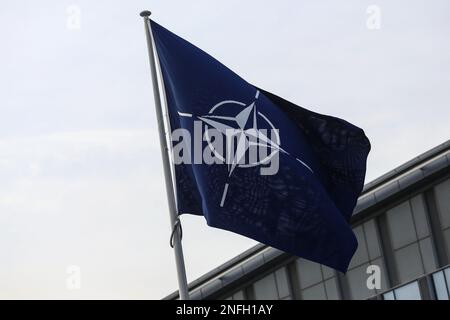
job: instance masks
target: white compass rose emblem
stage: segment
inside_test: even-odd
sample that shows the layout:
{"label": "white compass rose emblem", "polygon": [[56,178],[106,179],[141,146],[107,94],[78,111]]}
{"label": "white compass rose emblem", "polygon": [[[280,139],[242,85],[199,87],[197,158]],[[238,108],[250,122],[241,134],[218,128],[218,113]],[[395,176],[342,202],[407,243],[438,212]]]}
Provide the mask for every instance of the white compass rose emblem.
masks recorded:
{"label": "white compass rose emblem", "polygon": [[[268,118],[257,109],[257,101],[260,95],[259,89],[257,90],[254,101],[249,104],[232,100],[226,100],[216,104],[211,109],[206,115],[196,117],[206,125],[207,129],[215,129],[225,137],[226,145],[222,152],[218,151],[214,146],[206,129],[205,136],[209,147],[214,156],[222,162],[228,164],[228,176],[231,176],[236,168],[248,168],[267,164],[276,156],[280,153],[290,154],[281,148],[281,141],[279,132]],[[220,205],[222,207],[224,204],[228,189],[228,183],[226,183],[224,188]],[[309,166],[298,158],[295,159],[310,171],[313,172]],[[192,114],[178,112],[179,115],[185,117],[192,117]],[[258,152],[258,148],[265,148],[266,152],[262,156]],[[256,153],[250,154],[252,150],[256,150]]]}
{"label": "white compass rose emblem", "polygon": [[[223,101],[215,105],[207,115],[197,117],[209,127],[216,129],[225,136],[227,142],[225,155],[219,153],[211,143],[207,130],[205,134],[209,147],[216,157],[227,164],[230,177],[236,167],[248,168],[264,164],[268,162],[279,151],[285,152],[280,146],[281,141],[278,130],[272,124],[267,117],[257,110],[256,101],[260,95],[258,90],[254,101],[248,105],[241,102],[230,100]],[[247,154],[252,147],[259,147],[269,148],[270,153],[261,159],[258,159],[258,153],[253,158],[253,160],[243,161],[245,158],[252,159]],[[263,120],[274,134],[273,140],[268,137],[268,130],[258,130],[258,121]],[[234,151],[229,153],[229,143],[234,140],[238,140]],[[229,113],[237,110],[240,111],[234,116],[219,115],[224,111]],[[252,149],[257,151],[257,148]]]}

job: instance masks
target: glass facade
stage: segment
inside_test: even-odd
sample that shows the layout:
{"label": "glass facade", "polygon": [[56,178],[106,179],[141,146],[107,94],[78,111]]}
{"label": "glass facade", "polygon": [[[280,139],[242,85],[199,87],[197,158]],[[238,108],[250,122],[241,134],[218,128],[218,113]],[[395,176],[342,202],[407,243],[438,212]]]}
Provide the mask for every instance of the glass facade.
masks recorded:
{"label": "glass facade", "polygon": [[297,259],[295,262],[295,269],[297,274],[298,284],[297,284],[300,290],[300,298],[304,300],[336,300],[340,298],[337,276],[335,271],[325,266],[303,259]]}
{"label": "glass facade", "polygon": [[[355,225],[353,229],[358,240],[358,248],[350,264],[348,272],[344,275],[327,267],[301,258],[293,259],[274,267],[272,271],[261,278],[256,278],[254,282],[229,296],[228,299],[238,300],[243,299],[300,299],[304,300],[367,299],[402,300],[431,299],[450,300],[450,267],[445,268],[449,264],[450,250],[450,179],[447,179],[420,193],[381,210]],[[367,279],[373,274],[368,272],[368,266],[378,265],[380,273],[380,288],[368,288]],[[437,252],[436,247],[442,248],[447,255],[444,259]],[[432,190],[433,197],[425,196],[427,190]],[[424,280],[426,285],[421,284]]]}
{"label": "glass facade", "polygon": [[[353,299],[365,299],[387,289],[387,281],[385,269],[385,264],[378,230],[375,219],[372,219],[354,228],[354,232],[358,241],[358,248],[350,264],[349,269],[344,279],[348,288],[348,298]],[[381,288],[379,289],[372,290],[367,287],[366,281],[368,276],[367,271],[368,265],[375,265],[379,267],[381,276]]]}
{"label": "glass facade", "polygon": [[427,287],[429,287],[431,291],[427,292],[437,300],[449,300],[450,296],[450,267],[448,267],[439,271],[432,273],[429,278],[425,277],[420,278],[420,279],[399,287],[387,292],[382,295],[382,299],[387,300],[418,300],[423,299],[422,294],[423,289],[421,290],[419,285],[419,281],[422,280],[429,281]]}
{"label": "glass facade", "polygon": [[421,194],[406,201],[387,211],[386,214],[390,242],[393,252],[393,257],[395,261],[396,270],[395,270],[399,283],[403,283],[416,278],[421,275],[432,271],[436,269],[437,263],[429,225],[422,195]]}
{"label": "glass facade", "polygon": [[447,255],[450,257],[450,179],[449,179],[435,186],[434,191],[436,200],[437,210],[438,210],[440,223],[444,237]]}
{"label": "glass facade", "polygon": [[437,300],[449,300],[450,296],[450,267],[435,273],[432,275],[433,283],[436,295]]}
{"label": "glass facade", "polygon": [[287,272],[285,267],[283,267],[273,272],[258,280],[253,284],[253,288],[254,296],[255,300],[276,300],[283,299],[281,300],[291,299],[291,292]]}
{"label": "glass facade", "polygon": [[414,281],[398,288],[394,290],[392,290],[384,294],[383,295],[383,299],[386,300],[421,300],[421,295],[418,283],[417,281]]}
{"label": "glass facade", "polygon": [[240,291],[235,292],[234,294],[225,299],[226,300],[245,300],[244,293],[241,289]]}

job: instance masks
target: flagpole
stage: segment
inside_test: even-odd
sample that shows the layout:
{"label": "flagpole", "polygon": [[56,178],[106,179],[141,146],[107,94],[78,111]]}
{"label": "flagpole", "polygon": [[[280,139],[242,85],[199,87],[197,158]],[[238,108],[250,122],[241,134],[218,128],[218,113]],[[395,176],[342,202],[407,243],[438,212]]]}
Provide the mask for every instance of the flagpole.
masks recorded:
{"label": "flagpole", "polygon": [[170,219],[172,227],[172,238],[176,265],[180,300],[189,300],[189,296],[187,280],[184,260],[181,239],[181,230],[180,223],[176,209],[175,197],[173,187],[173,183],[169,157],[168,153],[169,149],[166,141],[160,94],[159,89],[155,58],[154,48],[149,16],[151,15],[151,11],[143,11],[139,15],[144,18],[145,29],[148,48],[154,97],[155,101],[156,112],[161,150],[165,181],[169,209]]}

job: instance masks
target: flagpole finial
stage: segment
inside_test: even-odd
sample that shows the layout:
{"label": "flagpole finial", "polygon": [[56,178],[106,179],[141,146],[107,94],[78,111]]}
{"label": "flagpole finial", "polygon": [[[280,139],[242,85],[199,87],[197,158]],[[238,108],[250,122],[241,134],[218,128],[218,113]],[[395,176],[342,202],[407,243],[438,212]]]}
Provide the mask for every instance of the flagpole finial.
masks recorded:
{"label": "flagpole finial", "polygon": [[147,18],[151,15],[151,11],[145,10],[141,12],[140,15],[142,17]]}

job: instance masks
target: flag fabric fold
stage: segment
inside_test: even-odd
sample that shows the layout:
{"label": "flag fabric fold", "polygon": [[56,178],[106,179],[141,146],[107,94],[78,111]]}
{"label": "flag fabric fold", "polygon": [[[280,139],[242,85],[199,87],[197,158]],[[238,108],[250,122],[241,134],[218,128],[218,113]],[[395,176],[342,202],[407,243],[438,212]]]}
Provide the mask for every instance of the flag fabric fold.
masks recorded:
{"label": "flag fabric fold", "polygon": [[[205,52],[151,20],[151,28],[166,94],[168,114],[172,133],[179,129],[182,134],[172,134],[174,155],[187,161],[175,162],[175,183],[178,214],[192,214],[203,215],[210,226],[237,233],[290,253],[331,267],[345,273],[358,245],[349,223],[357,199],[363,187],[370,144],[363,130],[341,119],[316,113],[296,105],[249,83]],[[256,150],[253,157],[251,150]]]}

